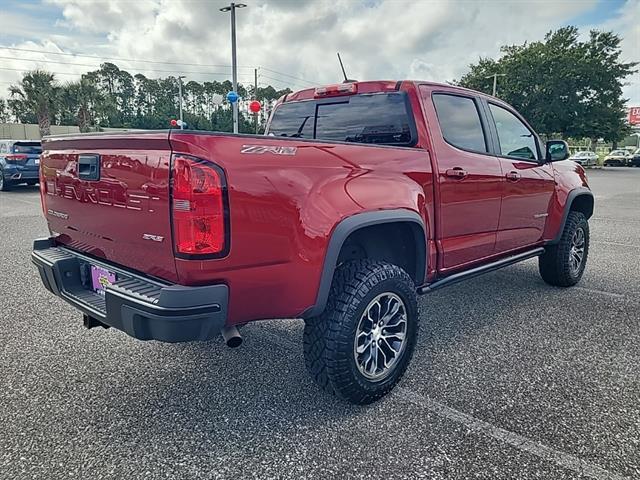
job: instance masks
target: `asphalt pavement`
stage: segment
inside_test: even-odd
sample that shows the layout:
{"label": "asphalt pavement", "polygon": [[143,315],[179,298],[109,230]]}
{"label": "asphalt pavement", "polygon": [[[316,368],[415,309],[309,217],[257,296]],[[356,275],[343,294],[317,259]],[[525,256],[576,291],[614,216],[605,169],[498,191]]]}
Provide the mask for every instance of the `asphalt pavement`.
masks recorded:
{"label": "asphalt pavement", "polygon": [[84,329],[78,312],[46,291],[29,259],[33,238],[47,235],[36,186],[0,193],[0,479],[260,478],[607,479],[640,478],[640,169],[613,168],[588,172],[597,203],[591,223],[591,248],[586,274],[577,288],[563,289],[548,287],[539,276],[535,259],[421,297],[421,332],[414,360],[397,389],[385,399],[368,407],[350,406],[319,391],[304,370],[302,351],[302,322],[293,320],[259,322],[243,328],[244,345],[233,351],[218,341],[176,345],[137,341],[116,330]]}

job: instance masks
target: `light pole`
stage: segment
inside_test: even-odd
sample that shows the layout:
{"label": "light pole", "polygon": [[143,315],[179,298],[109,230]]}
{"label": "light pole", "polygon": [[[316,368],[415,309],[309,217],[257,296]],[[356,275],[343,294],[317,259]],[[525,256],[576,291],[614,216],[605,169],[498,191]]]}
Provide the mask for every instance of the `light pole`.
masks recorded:
{"label": "light pole", "polygon": [[495,73],[492,75],[487,76],[484,78],[493,78],[493,92],[492,94],[495,98],[496,95],[497,89],[497,77],[499,76],[503,77],[507,75],[505,74],[501,74]]}
{"label": "light pole", "polygon": [[182,79],[187,77],[183,76],[179,76],[178,78],[179,96],[179,110],[180,130],[184,129],[183,114],[183,105],[182,84]]}
{"label": "light pole", "polygon": [[[236,45],[236,27],[235,8],[243,8],[248,5],[240,3],[237,4],[232,2],[229,6],[224,7],[219,10],[222,12],[231,12],[231,30],[232,52],[232,75],[233,91],[237,93],[237,68]],[[233,117],[233,132],[238,134],[238,101],[232,103]]]}

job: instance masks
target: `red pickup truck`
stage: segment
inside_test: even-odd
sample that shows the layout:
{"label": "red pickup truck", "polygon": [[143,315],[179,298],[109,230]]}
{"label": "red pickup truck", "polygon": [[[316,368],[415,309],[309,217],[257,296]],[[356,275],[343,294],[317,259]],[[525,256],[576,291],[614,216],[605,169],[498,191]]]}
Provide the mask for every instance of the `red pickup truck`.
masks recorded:
{"label": "red pickup truck", "polygon": [[138,339],[177,342],[210,339],[221,334],[231,347],[242,343],[236,327],[258,319],[301,318],[305,320],[304,349],[306,366],[320,387],[353,403],[370,403],[390,391],[404,373],[414,350],[418,329],[417,295],[537,256],[540,273],[548,284],[567,287],[576,284],[583,274],[589,249],[589,220],[595,204],[582,167],[567,160],[568,146],[560,140],[543,143],[515,109],[494,97],[452,86],[412,81],[373,81],[340,84],[291,93],[278,100],[264,136],[174,130],[47,137],[40,171],[42,205],[51,236],[34,242],[33,258],[45,287],[82,311],[86,327],[115,327]]}

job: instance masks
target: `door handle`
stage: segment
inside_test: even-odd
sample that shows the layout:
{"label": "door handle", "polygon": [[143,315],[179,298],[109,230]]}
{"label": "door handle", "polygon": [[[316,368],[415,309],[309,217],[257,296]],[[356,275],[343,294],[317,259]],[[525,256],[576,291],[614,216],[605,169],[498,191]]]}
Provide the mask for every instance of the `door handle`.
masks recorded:
{"label": "door handle", "polygon": [[519,173],[515,171],[511,171],[505,175],[506,179],[512,181],[516,181],[520,179],[520,175]]}
{"label": "door handle", "polygon": [[447,177],[458,178],[456,179],[461,179],[465,178],[468,174],[467,171],[460,167],[455,167],[451,169],[447,169],[445,173]]}

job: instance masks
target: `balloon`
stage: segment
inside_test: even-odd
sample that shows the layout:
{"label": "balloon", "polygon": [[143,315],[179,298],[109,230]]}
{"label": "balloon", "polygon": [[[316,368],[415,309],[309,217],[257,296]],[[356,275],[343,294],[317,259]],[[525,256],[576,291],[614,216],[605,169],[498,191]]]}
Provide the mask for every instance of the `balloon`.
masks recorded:
{"label": "balloon", "polygon": [[255,101],[255,100],[249,103],[249,109],[252,113],[256,114],[260,112],[261,108],[261,104],[259,101]]}
{"label": "balloon", "polygon": [[232,103],[234,103],[238,101],[239,97],[239,95],[234,91],[230,91],[227,95],[227,100]]}

